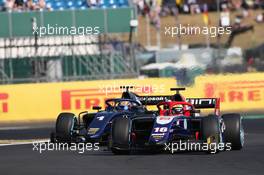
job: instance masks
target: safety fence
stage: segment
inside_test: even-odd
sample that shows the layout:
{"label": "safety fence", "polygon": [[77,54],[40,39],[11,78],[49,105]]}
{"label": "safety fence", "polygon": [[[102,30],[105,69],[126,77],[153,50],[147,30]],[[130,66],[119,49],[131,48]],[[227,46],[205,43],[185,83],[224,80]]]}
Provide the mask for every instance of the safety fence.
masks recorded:
{"label": "safety fence", "polygon": [[134,53],[133,43],[123,39],[119,39],[121,35],[128,36],[128,32],[132,32],[130,21],[137,18],[135,9],[130,7],[123,7],[125,8],[105,9],[68,10],[52,11],[7,12],[0,13],[0,84],[28,83],[37,82],[54,82],[67,81],[90,80],[114,78],[128,78],[135,77],[138,73]]}

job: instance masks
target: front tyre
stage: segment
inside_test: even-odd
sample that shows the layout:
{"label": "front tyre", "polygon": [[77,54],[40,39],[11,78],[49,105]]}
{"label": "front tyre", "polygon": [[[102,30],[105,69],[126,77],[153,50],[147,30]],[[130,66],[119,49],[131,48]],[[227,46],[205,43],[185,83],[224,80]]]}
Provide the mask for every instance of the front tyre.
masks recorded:
{"label": "front tyre", "polygon": [[130,121],[128,118],[120,117],[113,120],[111,132],[111,150],[113,153],[118,155],[123,154],[129,154],[130,152],[129,144],[130,126]]}
{"label": "front tyre", "polygon": [[76,125],[77,121],[77,119],[73,113],[60,113],[56,121],[56,140],[60,142],[70,142],[72,139],[73,134],[74,130],[74,126]]}
{"label": "front tyre", "polygon": [[55,133],[53,131],[50,135],[50,142],[52,143],[56,143],[57,142]]}
{"label": "front tyre", "polygon": [[232,150],[239,150],[243,148],[244,144],[244,131],[240,114],[233,113],[235,114],[224,114],[222,117],[224,121],[225,126],[225,130],[223,134],[224,135],[224,139],[226,143],[231,143],[231,146]]}

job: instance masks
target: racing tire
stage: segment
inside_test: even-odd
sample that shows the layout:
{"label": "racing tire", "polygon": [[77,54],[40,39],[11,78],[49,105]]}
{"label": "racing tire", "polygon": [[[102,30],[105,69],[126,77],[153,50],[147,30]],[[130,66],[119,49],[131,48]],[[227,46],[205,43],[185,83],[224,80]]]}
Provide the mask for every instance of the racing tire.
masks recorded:
{"label": "racing tire", "polygon": [[[202,131],[202,140],[207,142],[205,143],[209,144],[213,143],[217,144],[220,143],[220,136],[219,121],[218,116],[214,115],[209,115],[207,116],[202,118],[201,133]],[[214,153],[218,152],[217,148],[211,148],[211,145],[209,150],[206,150],[206,152],[210,153]],[[216,146],[218,145],[214,145]]]}
{"label": "racing tire", "polygon": [[111,151],[115,154],[120,155],[125,154],[129,154],[130,152],[129,139],[130,141],[130,120],[127,118],[121,117],[117,117],[119,118],[114,119],[112,123],[111,136]]}
{"label": "racing tire", "polygon": [[52,143],[56,143],[56,137],[54,132],[53,131],[50,135],[50,142]]}
{"label": "racing tire", "polygon": [[223,134],[225,142],[226,143],[231,143],[231,146],[232,150],[239,150],[243,148],[244,144],[244,132],[241,118],[240,114],[239,114],[233,113],[235,114],[224,114],[222,117],[225,125],[225,129]]}
{"label": "racing tire", "polygon": [[65,142],[70,142],[72,140],[72,136],[74,127],[77,122],[77,119],[73,113],[60,113],[56,121],[56,138],[58,141]]}

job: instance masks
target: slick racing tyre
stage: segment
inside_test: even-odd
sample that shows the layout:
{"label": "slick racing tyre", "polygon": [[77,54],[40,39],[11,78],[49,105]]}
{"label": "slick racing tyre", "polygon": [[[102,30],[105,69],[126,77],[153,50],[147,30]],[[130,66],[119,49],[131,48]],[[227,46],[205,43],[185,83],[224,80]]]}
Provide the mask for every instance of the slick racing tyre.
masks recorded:
{"label": "slick racing tyre", "polygon": [[[203,140],[208,144],[209,148],[208,150],[203,150],[209,153],[215,153],[219,150],[217,150],[217,146],[216,144],[220,143],[220,136],[219,121],[218,117],[215,115],[208,115],[210,116],[203,117],[202,120],[201,133],[202,131],[202,140]],[[212,147],[214,146],[215,148]]]}
{"label": "slick racing tyre", "polygon": [[130,127],[130,120],[127,118],[120,117],[113,120],[111,134],[111,149],[114,154],[129,154],[130,150],[129,149],[129,137],[130,131],[129,133]]}
{"label": "slick racing tyre", "polygon": [[50,135],[50,142],[52,143],[56,143],[57,142],[56,137],[54,132],[53,131]]}
{"label": "slick racing tyre", "polygon": [[72,138],[72,136],[75,124],[77,123],[77,119],[74,114],[70,113],[60,113],[57,119],[56,124],[56,139],[59,141],[66,142],[70,142]]}
{"label": "slick racing tyre", "polygon": [[232,150],[241,150],[244,144],[244,132],[242,124],[242,122],[240,114],[235,114],[235,113],[233,114],[224,114],[222,117],[224,121],[225,127],[224,135],[224,139],[226,143],[231,143],[231,146]]}

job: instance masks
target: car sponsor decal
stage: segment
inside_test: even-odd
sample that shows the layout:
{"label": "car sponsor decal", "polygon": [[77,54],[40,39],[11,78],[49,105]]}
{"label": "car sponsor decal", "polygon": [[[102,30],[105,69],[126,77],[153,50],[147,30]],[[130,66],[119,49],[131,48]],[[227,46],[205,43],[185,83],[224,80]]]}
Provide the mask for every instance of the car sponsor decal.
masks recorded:
{"label": "car sponsor decal", "polygon": [[[161,139],[165,136],[165,133],[153,133],[152,132],[151,137],[155,139],[155,141],[157,141]],[[159,132],[160,129],[161,128],[158,127],[154,128],[154,132],[157,132],[155,131]],[[168,129],[166,127],[162,127],[161,131],[162,130],[164,130],[164,131]]]}
{"label": "car sponsor decal", "polygon": [[160,116],[158,117],[157,117],[156,121],[157,123],[162,125],[167,124],[169,123],[173,120],[174,116]]}
{"label": "car sponsor decal", "polygon": [[163,138],[163,135],[152,135],[152,138],[156,139],[154,140],[157,141]]}
{"label": "car sponsor decal", "polygon": [[100,129],[98,128],[90,128],[88,131],[88,133],[89,135],[94,134]]}

